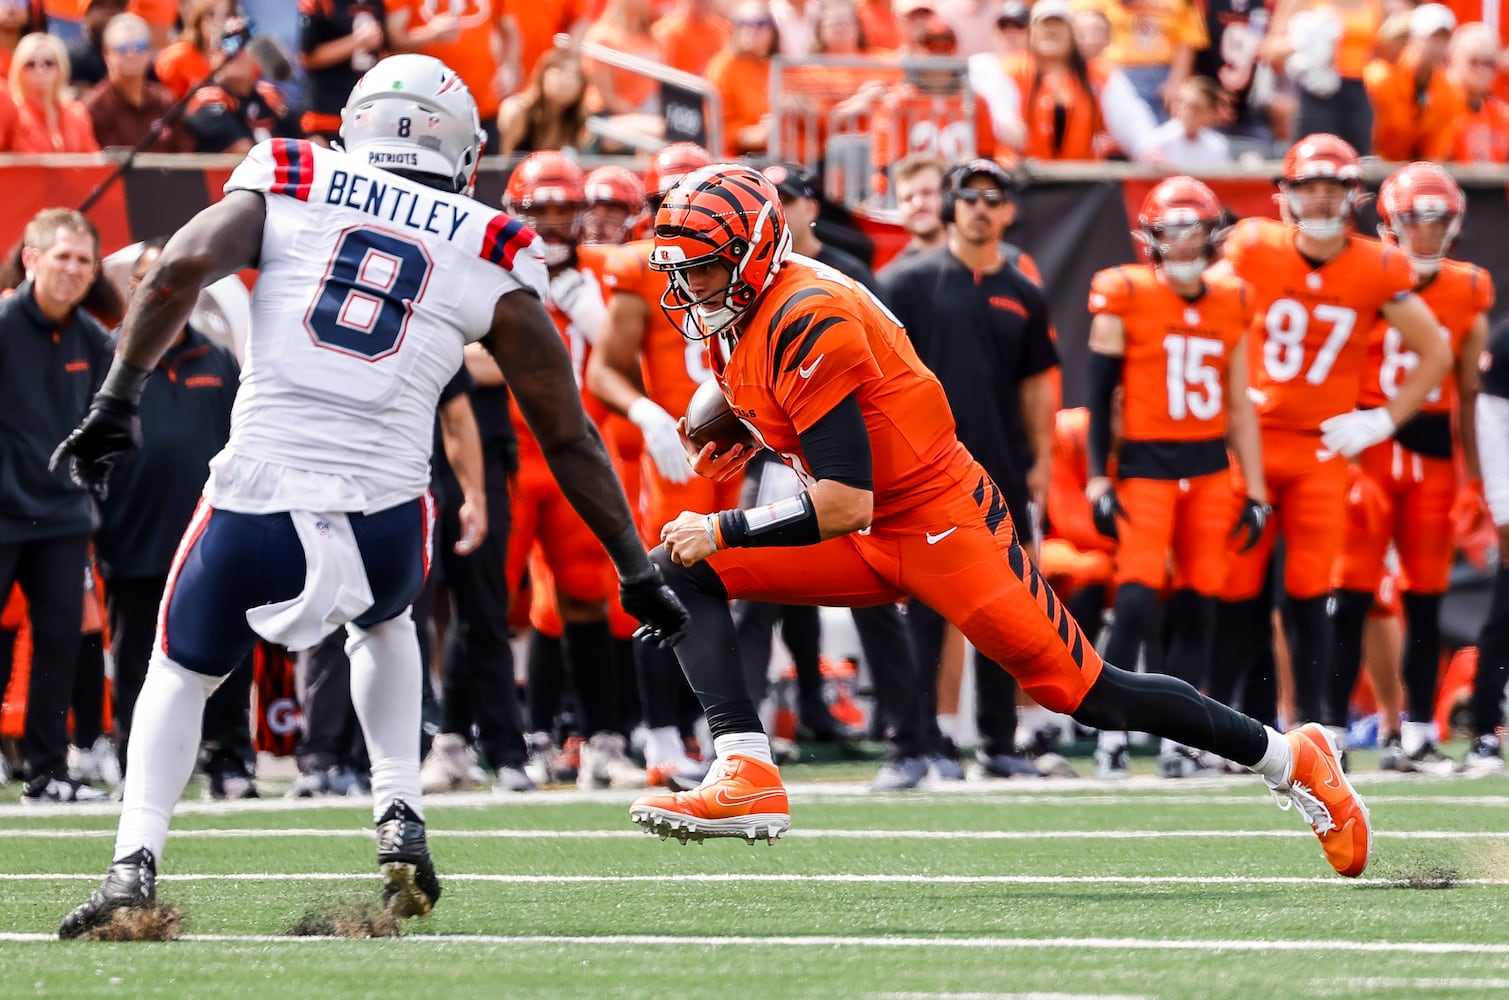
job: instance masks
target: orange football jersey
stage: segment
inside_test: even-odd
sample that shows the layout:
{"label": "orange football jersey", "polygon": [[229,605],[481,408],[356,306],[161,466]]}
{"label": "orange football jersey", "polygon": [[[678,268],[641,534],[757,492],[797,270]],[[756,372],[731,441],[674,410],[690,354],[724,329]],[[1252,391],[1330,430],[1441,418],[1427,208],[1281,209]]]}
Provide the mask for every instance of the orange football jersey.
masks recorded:
{"label": "orange football jersey", "polygon": [[725,338],[715,337],[714,368],[734,412],[809,485],[814,481],[803,460],[799,436],[846,397],[856,395],[866,422],[872,453],[875,525],[944,493],[955,493],[976,468],[967,449],[958,441],[948,400],[939,381],[921,362],[903,328],[873,294],[835,270],[812,261],[794,259],[782,266],[724,362]]}
{"label": "orange football jersey", "polygon": [[[598,426],[602,427],[608,412],[605,406],[593,395],[585,389],[585,368],[590,349],[590,342],[585,334],[574,326],[566,315],[552,303],[547,303],[547,310],[563,339],[571,358],[573,372],[587,413]],[[577,248],[577,267],[591,275],[606,298],[603,276],[607,268],[607,259],[614,248],[606,245],[584,245]],[[520,461],[536,458],[543,460],[539,447],[518,408],[514,394],[509,395],[510,414],[519,444]]]}
{"label": "orange football jersey", "polygon": [[1272,219],[1251,218],[1240,221],[1224,244],[1224,255],[1251,288],[1254,310],[1248,347],[1252,393],[1262,427],[1316,432],[1324,420],[1354,408],[1360,391],[1369,335],[1382,307],[1409,294],[1413,287],[1412,271],[1403,252],[1372,239],[1351,234],[1343,251],[1316,268],[1294,247],[1295,228]]}
{"label": "orange football jersey", "polygon": [[[1491,310],[1495,296],[1494,284],[1488,273],[1471,264],[1443,259],[1435,279],[1417,291],[1435,315],[1454,358],[1460,354],[1463,342],[1477,317]],[[1386,405],[1397,393],[1400,385],[1418,363],[1418,354],[1403,347],[1399,332],[1381,320],[1374,327],[1369,343],[1369,352],[1359,403],[1367,408]],[[1420,413],[1450,413],[1455,386],[1454,367],[1440,385],[1431,391],[1421,408]]]}
{"label": "orange football jersey", "polygon": [[1189,302],[1170,289],[1150,264],[1106,268],[1093,277],[1089,302],[1089,311],[1119,317],[1125,332],[1122,415],[1124,439],[1131,441],[1203,441],[1225,437],[1227,416],[1225,389],[1231,354],[1251,316],[1248,290],[1243,280],[1232,278],[1206,279],[1204,295]]}
{"label": "orange football jersey", "polygon": [[653,240],[640,240],[625,244],[608,257],[603,277],[605,290],[635,295],[643,300],[648,310],[647,328],[640,353],[641,374],[645,395],[674,417],[682,416],[696,388],[713,377],[705,343],[688,340],[666,315],[660,304],[669,280],[666,275],[650,269],[647,263]]}

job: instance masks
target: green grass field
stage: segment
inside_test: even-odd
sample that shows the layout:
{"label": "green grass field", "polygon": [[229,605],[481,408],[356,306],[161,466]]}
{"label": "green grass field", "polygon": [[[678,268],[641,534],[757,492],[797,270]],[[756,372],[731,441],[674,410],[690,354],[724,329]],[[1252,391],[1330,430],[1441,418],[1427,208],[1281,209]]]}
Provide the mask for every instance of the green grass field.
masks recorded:
{"label": "green grass field", "polygon": [[483,794],[433,799],[427,818],[446,893],[431,919],[409,923],[400,939],[353,941],[290,937],[290,929],[312,910],[376,898],[370,808],[347,800],[294,803],[274,799],[233,808],[186,802],[163,862],[160,898],[184,909],[184,939],[156,944],[61,943],[53,939],[59,919],[88,893],[110,859],[116,817],[106,809],[41,813],[0,805],[0,995],[382,997],[1054,997],[1447,997],[1457,1000],[1509,996],[1509,778],[1422,780],[1384,777],[1360,761],[1358,787],[1368,799],[1376,829],[1372,865],[1358,882],[1334,876],[1298,815],[1279,811],[1255,777],[1176,783],[1009,782],[879,798],[862,790],[867,764],[790,767],[794,830],[774,847],[727,840],[687,846],[642,835],[627,820],[628,795],[547,791],[513,799]]}

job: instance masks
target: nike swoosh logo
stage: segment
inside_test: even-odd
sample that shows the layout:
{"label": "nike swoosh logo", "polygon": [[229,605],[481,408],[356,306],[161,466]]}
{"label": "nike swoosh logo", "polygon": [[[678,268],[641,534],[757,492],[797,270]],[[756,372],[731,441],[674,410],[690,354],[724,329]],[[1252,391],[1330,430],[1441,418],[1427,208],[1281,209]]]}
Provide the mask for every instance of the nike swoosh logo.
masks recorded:
{"label": "nike swoosh logo", "polygon": [[954,526],[944,531],[936,534],[930,532],[926,533],[926,540],[927,544],[932,545],[936,544],[953,533],[958,530],[958,526]]}
{"label": "nike swoosh logo", "polygon": [[784,796],[784,790],[767,790],[739,796],[730,796],[725,789],[719,788],[714,793],[714,801],[721,805],[728,806],[738,806],[750,804],[764,800]]}
{"label": "nike swoosh logo", "polygon": [[826,354],[823,354],[806,366],[798,368],[798,373],[801,378],[805,379],[810,378],[811,374],[824,358]]}

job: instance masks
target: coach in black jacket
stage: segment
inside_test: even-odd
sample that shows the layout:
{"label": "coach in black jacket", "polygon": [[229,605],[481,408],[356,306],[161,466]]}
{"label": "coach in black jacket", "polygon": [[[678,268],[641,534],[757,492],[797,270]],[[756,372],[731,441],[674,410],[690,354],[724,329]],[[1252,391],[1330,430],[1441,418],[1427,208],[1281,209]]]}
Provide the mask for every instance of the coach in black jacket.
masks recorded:
{"label": "coach in black jacket", "polygon": [[[95,514],[91,498],[62,472],[48,473],[51,453],[82,418],[113,357],[106,329],[77,308],[98,271],[99,233],[81,214],[63,209],[47,209],[35,216],[24,229],[22,258],[28,279],[0,304],[0,601],[18,582],[27,600],[34,640],[25,731],[20,744],[27,782],[24,794],[29,801],[68,802],[102,798],[102,794],[68,779],[66,717],[71,698],[81,630],[87,548]],[[10,679],[7,666],[0,687]]]}

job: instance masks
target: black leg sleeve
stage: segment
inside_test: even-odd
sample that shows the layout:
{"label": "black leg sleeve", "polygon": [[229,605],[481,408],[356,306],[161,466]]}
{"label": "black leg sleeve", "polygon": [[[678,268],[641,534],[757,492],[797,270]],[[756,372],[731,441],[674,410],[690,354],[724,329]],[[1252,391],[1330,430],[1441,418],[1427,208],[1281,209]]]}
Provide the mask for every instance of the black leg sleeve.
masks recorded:
{"label": "black leg sleeve", "polygon": [[738,647],[726,589],[714,570],[704,561],[689,568],[673,562],[660,545],[651,554],[665,580],[687,608],[690,620],[687,636],[675,647],[676,656],[694,693],[704,709],[714,737],[741,732],[763,732],[746,687],[743,668],[738,659]]}
{"label": "black leg sleeve", "polygon": [[679,725],[679,706],[686,683],[673,651],[637,641],[634,645],[634,658],[639,681],[640,697],[645,725],[651,729]]}
{"label": "black leg sleeve", "polygon": [[[1328,597],[1322,596],[1303,599],[1289,598],[1295,640],[1290,651],[1294,683],[1296,714],[1295,725],[1324,719],[1329,706],[1325,705],[1326,680],[1329,675],[1332,637],[1330,617],[1327,612]],[[1339,708],[1341,719],[1345,719],[1347,706],[1343,703]]]}
{"label": "black leg sleeve", "polygon": [[1479,636],[1479,658],[1470,705],[1473,729],[1476,735],[1492,734],[1504,720],[1503,706],[1506,684],[1509,680],[1509,567],[1500,565],[1494,580],[1490,609]]}
{"label": "black leg sleeve", "polygon": [[1437,679],[1441,649],[1440,611],[1442,597],[1438,594],[1415,594],[1406,592],[1401,595],[1407,629],[1403,659],[1403,680],[1407,698],[1406,706],[1408,718],[1419,722],[1430,721],[1434,716]]}
{"label": "black leg sleeve", "polygon": [[1157,612],[1158,596],[1151,588],[1139,583],[1126,583],[1118,587],[1114,617],[1103,658],[1128,670],[1135,671],[1144,645],[1152,639],[1152,628]]}
{"label": "black leg sleeve", "polygon": [[1103,625],[1107,594],[1107,586],[1099,584],[1081,587],[1063,602],[1074,620],[1079,623],[1087,641],[1093,645],[1098,642]]}
{"label": "black leg sleeve", "polygon": [[781,634],[783,642],[792,656],[797,682],[799,716],[804,723],[811,724],[815,718],[818,724],[825,724],[828,711],[824,697],[820,660],[821,628],[818,608],[814,606],[783,606],[781,608]]}
{"label": "black leg sleeve", "polygon": [[1212,659],[1205,677],[1205,688],[1210,697],[1224,704],[1236,705],[1247,673],[1253,668],[1255,643],[1259,634],[1255,624],[1264,614],[1261,598],[1245,601],[1219,601],[1216,608],[1216,634],[1220,636],[1221,657]]}
{"label": "black leg sleeve", "polygon": [[1096,729],[1138,731],[1216,754],[1248,767],[1258,762],[1267,748],[1267,736],[1261,723],[1200,694],[1193,686],[1175,678],[1158,674],[1136,674],[1107,664],[1073,716],[1076,721]]}
{"label": "black leg sleeve", "polygon": [[945,622],[941,615],[914,598],[909,602],[906,621],[911,637],[917,668],[913,697],[916,703],[922,730],[920,740],[926,753],[951,752],[953,748],[944,746],[944,739],[937,725],[939,672]]}
{"label": "black leg sleeve", "polygon": [[530,635],[526,679],[526,696],[530,729],[534,731],[553,732],[557,715],[561,710],[564,675],[561,639],[544,635],[536,630]]}
{"label": "black leg sleeve", "polygon": [[1375,597],[1372,592],[1352,590],[1338,590],[1334,594],[1332,661],[1327,679],[1324,724],[1331,726],[1346,726],[1348,721],[1348,705],[1361,668],[1363,635],[1368,613]]}
{"label": "black leg sleeve", "polygon": [[1164,665],[1164,672],[1197,688],[1202,684],[1212,657],[1216,610],[1216,600],[1187,589],[1176,591],[1170,596],[1167,615],[1169,639]]}
{"label": "black leg sleeve", "polygon": [[589,737],[599,732],[612,731],[616,723],[616,702],[617,684],[613,661],[612,638],[608,623],[606,619],[598,621],[566,623],[563,628],[562,645],[563,660],[576,697],[582,732]]}
{"label": "black leg sleeve", "polygon": [[746,687],[751,700],[757,705],[764,701],[769,689],[769,667],[772,654],[774,629],[780,620],[782,608],[775,604],[742,600],[734,602],[733,611],[739,659],[743,667]]}
{"label": "black leg sleeve", "polygon": [[980,739],[979,750],[988,755],[1015,755],[1017,724],[1017,700],[1018,685],[1014,677],[996,662],[983,655],[976,648],[972,657],[976,703],[976,724]]}
{"label": "black leg sleeve", "polygon": [[94,632],[82,635],[79,642],[72,694],[73,722],[73,745],[86,749],[92,747],[101,734],[104,704],[104,647],[102,633]]}

